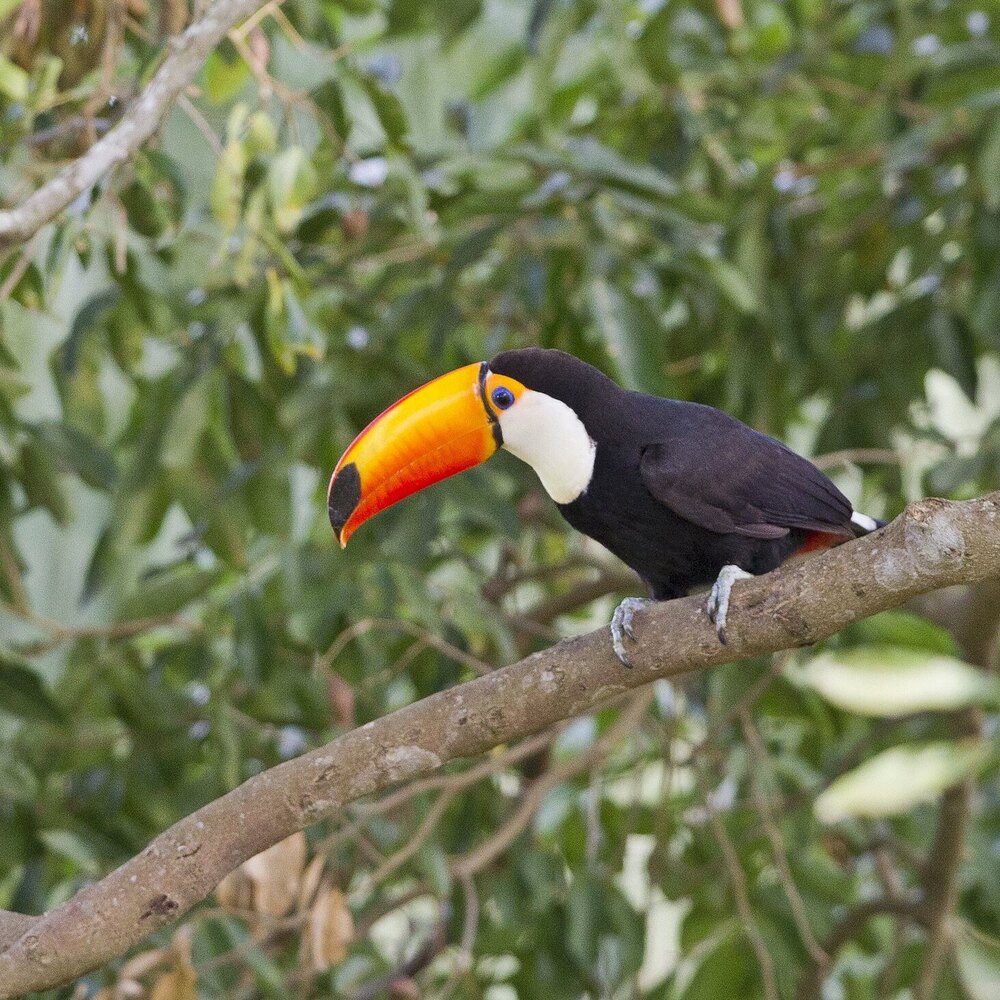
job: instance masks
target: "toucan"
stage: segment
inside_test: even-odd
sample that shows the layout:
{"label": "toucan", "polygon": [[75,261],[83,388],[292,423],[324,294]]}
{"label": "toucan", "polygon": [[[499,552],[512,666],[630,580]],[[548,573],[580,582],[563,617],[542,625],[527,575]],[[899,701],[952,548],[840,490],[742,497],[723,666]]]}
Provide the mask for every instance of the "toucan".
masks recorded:
{"label": "toucan", "polygon": [[[705,611],[725,644],[730,592],[735,581],[772,570],[794,554],[836,545],[877,529],[883,523],[853,510],[850,502],[816,466],[775,439],[710,406],[625,390],[596,368],[567,353],[554,349],[527,348],[505,351],[488,362],[470,364],[435,379],[409,393],[374,419],[352,442],[333,471],[328,492],[329,519],[342,547],[362,522],[414,492],[485,461],[502,447],[531,466],[567,522],[604,546],[635,570],[654,600],[668,600],[711,584]],[[611,624],[613,647],[622,664],[630,666],[624,639],[636,639],[631,620],[648,599],[628,598],[615,611]]]}

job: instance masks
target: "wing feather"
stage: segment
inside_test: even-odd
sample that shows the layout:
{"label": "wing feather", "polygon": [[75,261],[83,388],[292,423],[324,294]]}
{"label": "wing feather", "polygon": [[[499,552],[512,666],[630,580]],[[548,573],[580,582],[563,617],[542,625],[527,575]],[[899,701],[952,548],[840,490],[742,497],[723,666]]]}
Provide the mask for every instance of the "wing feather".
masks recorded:
{"label": "wing feather", "polygon": [[691,409],[673,410],[669,433],[643,447],[640,460],[640,476],[652,495],[675,513],[712,532],[762,539],[781,538],[792,529],[814,531],[854,537],[851,525],[852,506],[832,482],[814,465],[777,441],[755,431],[731,417],[710,408],[686,404]]}

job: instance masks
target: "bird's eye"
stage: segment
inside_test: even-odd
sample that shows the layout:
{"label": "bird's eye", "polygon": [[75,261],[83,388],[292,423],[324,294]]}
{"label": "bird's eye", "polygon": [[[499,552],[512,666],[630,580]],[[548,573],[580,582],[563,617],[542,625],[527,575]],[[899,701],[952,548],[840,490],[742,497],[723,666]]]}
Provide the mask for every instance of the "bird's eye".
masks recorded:
{"label": "bird's eye", "polygon": [[507,388],[501,386],[493,390],[491,397],[494,404],[499,410],[505,410],[512,406],[515,401],[513,393]]}

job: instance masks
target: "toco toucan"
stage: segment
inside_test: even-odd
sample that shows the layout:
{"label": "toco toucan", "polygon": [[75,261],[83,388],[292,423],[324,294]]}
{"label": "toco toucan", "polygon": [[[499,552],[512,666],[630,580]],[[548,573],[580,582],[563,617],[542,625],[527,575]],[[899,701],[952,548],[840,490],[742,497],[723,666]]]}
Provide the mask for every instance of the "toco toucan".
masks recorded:
{"label": "toco toucan", "polygon": [[[778,441],[709,406],[623,390],[602,372],[569,354],[556,350],[530,348],[502,352],[489,362],[470,364],[425,384],[389,407],[362,431],[339,460],[327,493],[330,520],[341,546],[366,519],[424,487],[483,462],[501,446],[530,465],[568,523],[600,543],[637,572],[656,601],[678,597],[699,586],[713,584],[705,609],[724,643],[730,591],[735,580],[772,570],[794,553],[838,544],[874,530],[882,523],[852,510],[851,503],[821,471]],[[616,654],[628,666],[623,637],[634,639],[631,617],[646,601],[630,597],[617,608],[610,627]]]}

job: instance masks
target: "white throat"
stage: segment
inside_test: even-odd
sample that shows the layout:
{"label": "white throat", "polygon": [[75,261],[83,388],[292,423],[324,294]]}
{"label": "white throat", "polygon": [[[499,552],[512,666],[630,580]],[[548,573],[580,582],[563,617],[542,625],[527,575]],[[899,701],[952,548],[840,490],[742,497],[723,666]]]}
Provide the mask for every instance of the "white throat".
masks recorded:
{"label": "white throat", "polygon": [[588,488],[593,472],[597,445],[589,436],[581,420],[568,405],[544,393],[526,389],[520,396],[515,405],[498,415],[505,448],[534,469],[547,493],[556,503],[567,504],[578,498]]}

